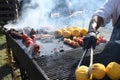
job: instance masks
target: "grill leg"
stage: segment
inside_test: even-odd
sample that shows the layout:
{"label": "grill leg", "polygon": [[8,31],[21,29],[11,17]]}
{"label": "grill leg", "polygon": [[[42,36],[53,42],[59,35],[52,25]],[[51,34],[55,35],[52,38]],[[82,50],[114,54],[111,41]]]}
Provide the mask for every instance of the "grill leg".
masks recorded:
{"label": "grill leg", "polygon": [[30,78],[29,78],[27,73],[24,68],[20,67],[20,71],[22,80],[30,80]]}
{"label": "grill leg", "polygon": [[11,69],[12,80],[15,80],[15,75],[14,70],[13,59],[11,51],[9,47],[8,48],[8,44],[6,50],[7,51],[9,62]]}

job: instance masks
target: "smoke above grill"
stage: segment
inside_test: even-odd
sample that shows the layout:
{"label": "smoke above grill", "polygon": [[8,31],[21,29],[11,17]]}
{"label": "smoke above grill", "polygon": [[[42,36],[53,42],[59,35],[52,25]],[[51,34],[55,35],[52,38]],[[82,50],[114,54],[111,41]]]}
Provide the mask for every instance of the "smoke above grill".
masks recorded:
{"label": "smoke above grill", "polygon": [[47,27],[45,26],[52,28],[52,29],[58,27],[56,28],[61,27],[59,28],[64,27],[67,25],[78,25],[82,27],[88,27],[88,25],[90,18],[95,11],[102,5],[105,0],[91,0],[90,2],[87,0],[20,0],[22,1],[21,12],[19,12],[20,14],[18,21],[13,24],[14,23],[10,23],[5,26],[12,27],[18,28],[29,27],[27,26],[35,28]]}

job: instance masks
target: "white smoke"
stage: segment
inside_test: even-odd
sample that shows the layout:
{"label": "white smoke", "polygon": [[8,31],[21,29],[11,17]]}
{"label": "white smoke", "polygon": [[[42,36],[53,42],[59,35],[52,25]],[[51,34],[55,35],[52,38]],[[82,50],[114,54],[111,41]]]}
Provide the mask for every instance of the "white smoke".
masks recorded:
{"label": "white smoke", "polygon": [[78,25],[82,27],[88,27],[89,21],[92,15],[96,10],[102,6],[105,0],[88,0],[90,1],[86,0],[31,0],[30,2],[23,5],[21,15],[17,23],[12,24],[8,24],[11,25],[13,27],[29,27],[27,26],[35,28],[41,28],[41,26],[47,26],[52,27],[50,26],[57,27],[64,27],[66,25]]}

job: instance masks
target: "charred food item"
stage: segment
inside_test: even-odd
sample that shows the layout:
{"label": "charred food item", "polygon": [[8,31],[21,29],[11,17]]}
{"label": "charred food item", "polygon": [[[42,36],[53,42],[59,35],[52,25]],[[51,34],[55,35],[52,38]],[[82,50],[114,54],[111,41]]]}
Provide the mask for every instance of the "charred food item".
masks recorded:
{"label": "charred food item", "polygon": [[38,32],[38,31],[32,28],[30,32],[30,34],[31,36],[37,34]]}
{"label": "charred food item", "polygon": [[33,47],[31,48],[32,50],[31,49],[32,53],[38,53],[40,49],[40,44],[37,43],[33,41],[33,39],[28,36],[28,35],[23,33],[21,37],[23,41],[23,44],[28,48],[29,47]]}
{"label": "charred food item", "polygon": [[12,28],[6,32],[9,34],[14,38],[21,39],[21,35],[22,37],[21,32],[18,31],[13,28]]}

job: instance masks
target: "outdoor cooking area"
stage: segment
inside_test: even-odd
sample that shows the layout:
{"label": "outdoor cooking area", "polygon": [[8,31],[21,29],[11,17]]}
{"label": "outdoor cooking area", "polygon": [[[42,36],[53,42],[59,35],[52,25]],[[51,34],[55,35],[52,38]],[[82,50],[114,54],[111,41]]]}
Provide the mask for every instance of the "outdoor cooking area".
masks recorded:
{"label": "outdoor cooking area", "polygon": [[[16,8],[14,9],[16,16],[14,15],[15,16],[8,15],[9,17],[11,16],[12,18],[9,18],[3,15],[4,21],[1,17],[0,22],[0,28],[4,30],[4,33],[6,37],[7,45],[7,53],[12,56],[10,60],[14,60],[14,64],[12,61],[11,64],[11,68],[14,66],[20,69],[20,75],[22,80],[112,80],[114,79],[119,80],[120,78],[119,73],[120,75],[119,67],[120,69],[120,53],[119,55],[120,49],[120,41],[118,40],[110,40],[113,35],[112,28],[109,28],[109,24],[108,23],[107,27],[102,27],[98,29],[96,39],[96,47],[94,50],[92,47],[89,49],[84,49],[84,39],[86,35],[88,32],[88,25],[90,17],[97,8],[104,2],[100,1],[100,4],[98,5],[94,8],[87,3],[89,2],[76,0],[77,1],[67,0],[58,0],[57,2],[54,0],[48,1],[50,0],[43,0],[45,1],[37,0],[30,0],[22,1],[24,0],[19,1],[19,4],[16,4]],[[14,78],[14,72],[12,68],[12,75]],[[8,0],[8,1],[3,4],[10,4]],[[79,7],[76,5],[80,5],[77,3],[82,3]],[[91,1],[91,4],[94,4],[94,1]],[[1,10],[0,8],[1,11],[5,9],[5,8]],[[45,3],[49,3],[48,5]],[[88,4],[85,6],[83,5]],[[12,10],[12,8],[9,9]]]}
{"label": "outdoor cooking area", "polygon": [[[79,61],[82,57],[83,53],[83,39],[85,35],[83,36],[80,32],[79,37],[77,37],[72,35],[68,36],[65,36],[67,33],[63,36],[63,35],[58,34],[59,32],[59,30],[63,30],[63,28],[62,29],[58,29],[53,32],[51,31],[50,33],[49,28],[47,32],[47,28],[37,29],[36,30],[32,28],[24,28],[19,30],[11,29],[6,31],[6,38],[9,46],[16,57],[21,66],[21,67],[25,68],[25,70],[32,80],[40,78],[41,79],[55,80],[54,79],[76,80],[75,79],[75,71],[78,65]],[[118,57],[120,54],[118,54],[119,50],[119,41],[117,42],[112,42],[107,41],[107,39],[99,34],[98,35],[98,42],[100,39],[100,41],[97,45],[96,49],[94,50],[94,54],[93,63],[100,63],[105,65],[106,67],[110,62],[114,61],[119,63],[119,57]],[[90,60],[90,50],[89,50],[84,59],[81,65],[84,65],[89,66]],[[67,29],[80,28],[76,26],[72,27],[68,27],[64,28],[65,29]],[[109,80],[109,78],[108,77],[104,77],[104,80]],[[106,28],[106,32],[109,32],[108,28],[107,30]],[[86,31],[88,31],[85,29],[80,29]]]}

